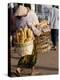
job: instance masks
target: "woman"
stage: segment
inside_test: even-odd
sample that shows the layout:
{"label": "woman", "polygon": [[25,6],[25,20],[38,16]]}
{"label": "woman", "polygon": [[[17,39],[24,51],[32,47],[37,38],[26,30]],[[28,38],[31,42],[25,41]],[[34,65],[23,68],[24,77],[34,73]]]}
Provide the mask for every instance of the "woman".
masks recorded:
{"label": "woman", "polygon": [[[16,20],[16,27],[17,29],[21,28],[25,28],[23,27],[27,26],[32,29],[32,30],[34,34],[34,35],[39,36],[40,36],[41,32],[41,31],[36,28],[35,26],[38,25],[39,22],[37,17],[35,13],[31,11],[30,10],[27,6],[27,8],[23,6],[19,6],[19,7],[16,12],[15,15],[17,19]],[[33,53],[31,54],[33,55],[27,55],[23,57],[21,57],[18,63],[18,68],[17,66],[16,72],[19,76],[20,75],[21,69],[21,65],[25,67],[32,68],[33,71],[34,67],[33,67],[36,62],[36,60],[37,56],[35,52]],[[22,63],[27,59],[29,61],[28,64]],[[35,21],[35,22],[34,23],[34,21]],[[23,60],[24,60],[24,61],[23,62]]]}

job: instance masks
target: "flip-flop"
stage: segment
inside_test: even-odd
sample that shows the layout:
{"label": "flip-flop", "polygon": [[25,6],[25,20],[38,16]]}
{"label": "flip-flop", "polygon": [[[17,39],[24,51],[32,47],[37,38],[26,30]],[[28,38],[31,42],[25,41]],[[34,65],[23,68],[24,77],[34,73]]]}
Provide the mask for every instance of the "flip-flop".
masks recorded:
{"label": "flip-flop", "polygon": [[18,68],[21,70],[16,69],[16,74],[15,72],[16,76],[20,77],[18,76],[21,76],[22,69]]}

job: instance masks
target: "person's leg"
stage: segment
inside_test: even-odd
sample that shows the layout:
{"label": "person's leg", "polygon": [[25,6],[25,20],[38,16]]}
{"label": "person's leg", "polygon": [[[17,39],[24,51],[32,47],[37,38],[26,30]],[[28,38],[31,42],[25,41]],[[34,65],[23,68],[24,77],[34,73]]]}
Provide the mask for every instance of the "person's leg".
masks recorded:
{"label": "person's leg", "polygon": [[22,66],[23,62],[22,64],[23,57],[21,57],[18,62],[16,71],[16,75],[19,76],[20,76],[20,75],[22,71]]}
{"label": "person's leg", "polygon": [[56,29],[54,29],[54,45],[55,47],[57,42],[58,36],[57,33],[58,35],[58,30]]}
{"label": "person's leg", "polygon": [[56,36],[56,42],[58,42],[59,31],[60,30],[56,29],[56,34],[57,38]]}
{"label": "person's leg", "polygon": [[51,29],[51,39],[54,47],[54,29]]}
{"label": "person's leg", "polygon": [[56,44],[58,39],[58,35],[56,34],[58,34],[58,30],[56,29],[52,29],[51,33],[51,37],[53,44],[53,48],[56,49]]}
{"label": "person's leg", "polygon": [[54,28],[53,36],[53,40],[54,38],[53,42],[54,48],[56,45],[56,41],[57,35],[56,34],[56,30]]}

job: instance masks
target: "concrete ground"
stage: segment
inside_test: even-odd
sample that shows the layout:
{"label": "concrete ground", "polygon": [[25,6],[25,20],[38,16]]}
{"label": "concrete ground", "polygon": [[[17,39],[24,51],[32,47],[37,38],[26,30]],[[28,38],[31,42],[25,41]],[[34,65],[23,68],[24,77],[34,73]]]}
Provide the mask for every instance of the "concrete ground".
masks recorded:
{"label": "concrete ground", "polygon": [[[58,65],[58,45],[56,51],[52,50],[51,50],[47,53],[41,55],[40,52],[37,57],[37,61],[35,66],[35,70],[34,70],[32,75],[45,75],[58,74],[58,68],[59,70]],[[17,67],[18,59],[19,61],[19,56],[14,50],[14,48],[11,48],[11,76],[14,76],[12,77],[16,76],[15,73]],[[21,76],[26,76],[30,75],[31,71],[30,69],[24,69],[22,73],[21,72]]]}

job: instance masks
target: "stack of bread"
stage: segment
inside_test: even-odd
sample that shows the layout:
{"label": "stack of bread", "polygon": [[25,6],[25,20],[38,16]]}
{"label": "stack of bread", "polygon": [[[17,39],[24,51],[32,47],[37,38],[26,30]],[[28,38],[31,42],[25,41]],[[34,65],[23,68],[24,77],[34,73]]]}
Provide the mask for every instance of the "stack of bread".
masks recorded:
{"label": "stack of bread", "polygon": [[48,21],[47,20],[43,20],[37,25],[39,26],[35,26],[39,29],[40,28],[43,32],[47,32],[50,31],[49,24],[48,26]]}
{"label": "stack of bread", "polygon": [[21,28],[16,31],[16,50],[17,52],[20,56],[31,55],[33,50],[33,33],[31,29],[26,26],[25,28]]}
{"label": "stack of bread", "polygon": [[38,37],[35,38],[36,48],[36,52],[39,53],[45,53],[51,49],[52,44],[51,39],[51,35],[48,23],[48,21],[44,20],[42,21],[41,21],[37,27],[37,28],[41,28],[42,34]]}
{"label": "stack of bread", "polygon": [[16,40],[18,44],[23,43],[25,43],[29,41],[33,40],[33,33],[31,29],[26,27],[24,29],[20,28],[20,29],[16,31]]}

